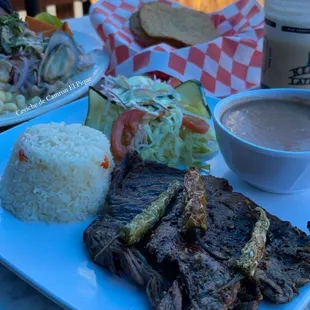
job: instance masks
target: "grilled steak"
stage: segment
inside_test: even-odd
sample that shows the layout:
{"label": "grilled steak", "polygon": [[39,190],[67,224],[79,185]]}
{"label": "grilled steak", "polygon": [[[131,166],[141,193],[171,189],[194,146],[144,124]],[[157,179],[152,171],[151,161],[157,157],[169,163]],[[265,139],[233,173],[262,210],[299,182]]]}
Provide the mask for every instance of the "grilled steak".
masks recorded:
{"label": "grilled steak", "polygon": [[[182,282],[187,300],[183,305],[184,309],[192,310],[204,309],[208,310],[227,309],[257,309],[258,301],[261,297],[256,283],[250,283],[247,280],[242,283],[237,283],[227,290],[215,293],[216,289],[226,284],[232,278],[233,270],[224,262],[211,257],[197,242],[186,241],[180,233],[182,222],[181,216],[183,211],[184,205],[182,197],[180,197],[169,214],[165,217],[154,231],[149,239],[147,246],[150,257],[155,256],[156,262],[160,265],[167,265],[166,270],[173,264],[177,270],[176,274],[181,275]],[[211,177],[204,178],[207,190],[210,197],[216,192],[218,196],[223,191],[231,189],[226,180]],[[248,288],[241,290],[242,285]],[[221,252],[217,254],[221,257]],[[210,187],[207,185],[210,181]]]}
{"label": "grilled steak", "polygon": [[[309,237],[302,231],[294,227],[288,222],[282,221],[277,217],[266,212],[270,222],[270,228],[268,234],[265,255],[258,268],[255,277],[263,295],[275,303],[284,303],[290,301],[298,291],[298,288],[304,285],[309,281],[310,273],[310,263],[305,260],[307,249],[307,244]],[[210,214],[208,224],[209,229],[204,239],[210,248],[217,249],[221,252],[237,258],[240,254],[242,247],[250,237],[251,232],[257,218],[257,214],[253,211],[257,206],[254,202],[248,199],[241,194],[228,191],[224,191],[217,196],[210,199],[207,208]]]}
{"label": "grilled steak", "polygon": [[259,301],[264,297],[275,303],[283,303],[289,301],[298,293],[298,288],[309,282],[310,272],[310,239],[305,233],[274,216],[266,212],[270,222],[265,254],[256,271],[254,277],[244,279],[223,290],[217,290],[234,278],[236,271],[232,262],[240,255],[243,247],[249,239],[258,216],[254,210],[257,206],[253,201],[238,193],[234,193],[226,180],[209,176],[203,176],[207,197],[208,229],[203,241],[214,255],[210,255],[197,241],[186,238],[181,232],[184,202],[182,190],[174,202],[170,204],[165,215],[153,230],[134,246],[126,247],[119,241],[114,242],[104,253],[99,252],[112,237],[116,235],[119,228],[127,223],[166,190],[171,181],[176,180],[183,183],[185,172],[152,162],[143,162],[136,153],[130,153],[113,173],[112,180],[106,203],[102,210],[102,215],[85,230],[83,238],[92,259],[98,264],[117,274],[124,272],[139,285],[145,286],[152,307],[161,310],[202,309],[253,310],[258,308]]}

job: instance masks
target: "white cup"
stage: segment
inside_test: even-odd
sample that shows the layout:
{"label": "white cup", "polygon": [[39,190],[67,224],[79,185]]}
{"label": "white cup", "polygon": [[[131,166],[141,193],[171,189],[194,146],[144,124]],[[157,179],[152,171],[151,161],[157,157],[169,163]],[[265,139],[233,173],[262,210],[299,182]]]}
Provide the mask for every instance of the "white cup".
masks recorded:
{"label": "white cup", "polygon": [[219,147],[226,163],[231,170],[242,179],[254,186],[262,190],[279,194],[290,194],[299,192],[310,189],[310,151],[298,152],[283,151],[266,148],[246,141],[236,136],[222,124],[221,120],[223,113],[235,105],[262,98],[269,99],[276,98],[299,97],[303,99],[310,99],[310,91],[298,89],[265,89],[248,91],[233,95],[222,100],[216,105],[213,115],[214,125]]}

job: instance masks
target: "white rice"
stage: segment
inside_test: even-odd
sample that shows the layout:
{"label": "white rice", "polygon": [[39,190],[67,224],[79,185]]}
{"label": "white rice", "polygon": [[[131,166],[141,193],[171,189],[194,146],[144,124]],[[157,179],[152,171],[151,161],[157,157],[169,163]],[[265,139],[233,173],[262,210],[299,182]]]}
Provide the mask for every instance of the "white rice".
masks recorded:
{"label": "white rice", "polygon": [[[22,220],[29,221],[44,221],[69,222],[83,219],[88,216],[95,215],[98,209],[104,202],[110,183],[110,176],[114,163],[110,150],[110,144],[105,135],[94,129],[79,124],[65,125],[63,122],[37,125],[27,129],[16,142],[0,183],[0,190],[1,206]],[[106,168],[100,165],[104,162],[105,155],[110,167]],[[19,159],[24,151],[24,160]]]}

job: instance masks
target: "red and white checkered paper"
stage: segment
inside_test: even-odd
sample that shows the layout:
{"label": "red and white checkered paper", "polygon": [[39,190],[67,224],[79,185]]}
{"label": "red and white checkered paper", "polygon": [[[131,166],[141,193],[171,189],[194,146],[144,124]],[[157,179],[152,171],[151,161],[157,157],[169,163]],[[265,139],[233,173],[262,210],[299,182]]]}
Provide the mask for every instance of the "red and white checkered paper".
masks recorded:
{"label": "red and white checkered paper", "polygon": [[[211,18],[221,37],[211,42],[179,49],[174,48],[164,43],[144,48],[137,42],[129,28],[129,18],[142,4],[154,0],[100,0],[91,7],[90,16],[93,25],[105,44],[110,56],[110,66],[106,74],[130,76],[159,71],[182,81],[193,79],[199,80],[208,92],[219,98],[257,86],[260,82],[264,17],[262,7],[254,0],[240,0],[220,11],[210,14]],[[180,4],[159,0],[161,2],[165,2],[174,7],[180,6]]]}

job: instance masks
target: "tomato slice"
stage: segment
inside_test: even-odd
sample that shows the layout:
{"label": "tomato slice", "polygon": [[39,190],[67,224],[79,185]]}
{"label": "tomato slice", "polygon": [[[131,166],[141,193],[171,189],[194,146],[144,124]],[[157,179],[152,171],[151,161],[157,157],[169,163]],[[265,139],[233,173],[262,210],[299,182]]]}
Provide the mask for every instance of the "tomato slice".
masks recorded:
{"label": "tomato slice", "polygon": [[160,71],[151,71],[153,72],[149,72],[148,74],[152,79],[154,76],[155,75],[157,79],[159,79],[163,81],[168,81],[170,78],[170,76]]}
{"label": "tomato slice", "polygon": [[177,86],[181,84],[181,81],[175,78],[170,78],[168,82],[171,86],[175,88]]}
{"label": "tomato slice", "polygon": [[132,150],[133,140],[137,131],[138,131],[140,123],[146,112],[136,109],[131,110],[127,110],[122,113],[118,117],[114,122],[112,127],[111,142],[111,150],[115,160],[119,162],[122,160],[128,151]]}
{"label": "tomato slice", "polygon": [[209,124],[204,121],[200,119],[193,116],[185,115],[183,116],[182,125],[195,133],[204,134],[209,130]]}
{"label": "tomato slice", "polygon": [[172,77],[167,74],[164,73],[160,71],[155,71],[148,73],[148,75],[151,79],[152,78],[155,76],[162,81],[166,82],[172,86],[174,88],[180,84],[181,84],[181,81],[176,78]]}

